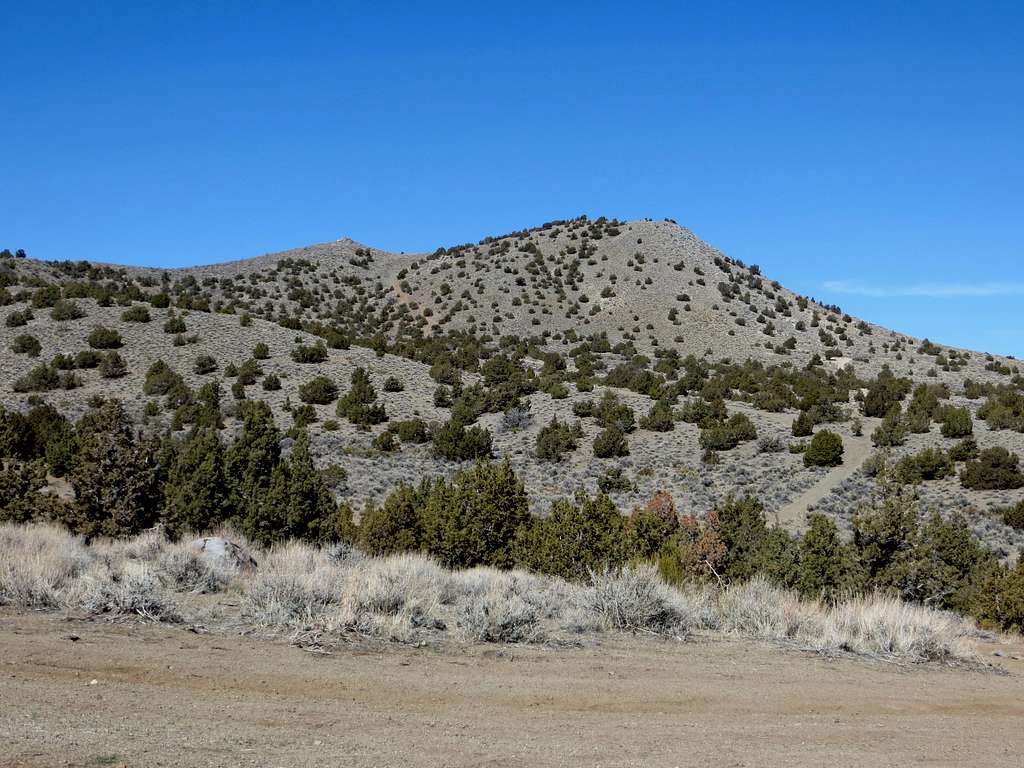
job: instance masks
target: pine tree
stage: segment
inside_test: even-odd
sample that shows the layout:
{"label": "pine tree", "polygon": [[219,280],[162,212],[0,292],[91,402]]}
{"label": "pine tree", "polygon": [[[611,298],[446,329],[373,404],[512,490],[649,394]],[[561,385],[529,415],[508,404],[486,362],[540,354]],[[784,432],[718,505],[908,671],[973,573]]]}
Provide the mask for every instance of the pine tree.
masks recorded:
{"label": "pine tree", "polygon": [[802,594],[831,601],[851,592],[856,588],[858,582],[855,572],[854,559],[850,550],[840,539],[834,520],[821,514],[815,514],[810,517],[810,524],[799,545],[799,574],[797,587]]}
{"label": "pine tree", "polygon": [[280,462],[280,434],[275,424],[269,407],[264,401],[253,401],[245,405],[243,412],[243,431],[226,453],[226,469],[236,495],[238,513],[243,519],[257,513],[272,479],[275,470]]}
{"label": "pine tree", "polygon": [[519,528],[530,521],[528,502],[523,483],[515,474],[507,460],[500,464],[484,461],[479,462],[471,469],[458,473],[450,485],[443,482],[434,485],[423,511],[423,547],[448,567],[472,567],[478,565],[510,567],[514,564],[513,543]]}
{"label": "pine tree", "polygon": [[231,492],[228,487],[225,471],[225,453],[222,443],[214,430],[207,428],[198,428],[192,432],[178,453],[168,473],[168,480],[165,488],[166,502],[165,521],[169,535],[176,538],[186,531],[205,533],[234,514]]}
{"label": "pine tree", "polygon": [[82,418],[79,423],[81,446],[76,465],[69,478],[75,493],[75,501],[66,511],[65,523],[74,531],[87,537],[132,535],[152,526],[157,520],[163,501],[157,460],[159,443],[136,436],[121,405],[115,401],[106,404],[98,411]]}

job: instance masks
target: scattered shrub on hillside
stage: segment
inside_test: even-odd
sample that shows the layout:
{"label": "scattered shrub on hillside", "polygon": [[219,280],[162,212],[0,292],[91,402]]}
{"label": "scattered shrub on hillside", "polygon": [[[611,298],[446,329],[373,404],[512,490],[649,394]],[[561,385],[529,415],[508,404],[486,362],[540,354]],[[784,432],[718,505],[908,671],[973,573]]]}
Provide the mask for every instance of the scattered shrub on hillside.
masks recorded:
{"label": "scattered shrub on hillside", "polygon": [[967,462],[961,474],[961,482],[964,487],[974,490],[1006,490],[1024,487],[1024,476],[1019,469],[1019,457],[1003,447],[994,447],[981,451],[976,459]]}
{"label": "scattered shrub on hillside", "polygon": [[312,364],[325,362],[328,358],[328,352],[326,347],[322,341],[312,345],[300,345],[291,351],[291,358],[297,363]]}
{"label": "scattered shrub on hillside", "polygon": [[979,448],[976,441],[973,437],[969,437],[960,441],[949,449],[948,454],[951,459],[955,462],[964,462],[976,458],[979,452]]}
{"label": "scattered shrub on hillside", "polygon": [[912,484],[943,478],[952,475],[955,470],[954,463],[945,452],[937,448],[927,448],[918,453],[905,456],[897,464],[896,472],[901,482]]}
{"label": "scattered shrub on hillside", "polygon": [[299,387],[299,395],[302,402],[310,404],[321,405],[326,405],[334,401],[338,395],[338,387],[332,379],[326,376],[317,376],[317,377]]}
{"label": "scattered shrub on hillside", "polygon": [[356,368],[352,373],[350,390],[339,400],[336,409],[337,415],[346,418],[355,425],[368,426],[378,424],[387,420],[384,406],[376,402],[376,392],[364,368]]}
{"label": "scattered shrub on hillside", "polygon": [[436,456],[453,461],[465,461],[489,458],[492,454],[492,436],[488,430],[479,426],[466,427],[458,421],[450,420],[435,430],[432,437],[433,449]]}
{"label": "scattered shrub on hillside", "polygon": [[647,416],[643,417],[640,421],[640,427],[643,429],[656,432],[665,432],[672,431],[675,425],[673,413],[671,405],[667,401],[659,400],[651,408]]}
{"label": "scattered shrub on hillside", "polygon": [[203,354],[196,357],[193,366],[193,371],[199,375],[203,375],[211,373],[217,370],[218,366],[216,359],[208,354]]}
{"label": "scattered shrub on hillside", "polygon": [[133,322],[146,323],[150,322],[151,318],[149,311],[143,304],[133,304],[131,307],[123,312],[121,318],[125,322]]}
{"label": "scattered shrub on hillside", "polygon": [[122,357],[115,351],[109,351],[104,353],[98,367],[101,377],[109,379],[120,378],[127,374],[127,365]]}
{"label": "scattered shrub on hillside", "polygon": [[65,300],[59,300],[53,306],[50,315],[53,320],[62,322],[79,319],[86,316],[84,311],[76,302]]}
{"label": "scattered shrub on hillside", "polygon": [[966,408],[950,408],[945,413],[942,425],[942,435],[948,438],[963,438],[973,434],[973,426],[970,411]]}
{"label": "scattered shrub on hillside", "polygon": [[25,310],[19,311],[13,311],[6,316],[5,323],[6,327],[12,328],[25,326],[30,321],[35,318],[31,310],[27,308]]}
{"label": "scattered shrub on hillside", "polygon": [[842,464],[844,449],[841,436],[828,430],[821,430],[815,434],[804,453],[803,460],[805,466],[834,467]]}
{"label": "scattered shrub on hillside", "polygon": [[17,336],[12,340],[11,349],[15,354],[25,354],[30,357],[38,357],[42,348],[41,344],[37,338],[28,334],[22,334]]}
{"label": "scattered shrub on hillside", "polygon": [[878,447],[893,447],[903,445],[906,440],[908,430],[898,405],[887,413],[881,424],[874,430],[871,436],[872,444]]}
{"label": "scattered shrub on hillside", "polygon": [[101,326],[96,326],[91,332],[88,338],[88,344],[95,349],[117,349],[124,345],[119,333],[115,330]]}
{"label": "scattered shrub on hillside", "polygon": [[611,424],[595,437],[592,448],[594,456],[598,458],[615,458],[629,455],[629,445],[625,434],[617,425]]}
{"label": "scattered shrub on hillside", "polygon": [[187,330],[187,328],[183,318],[179,315],[171,315],[165,322],[163,326],[164,333],[171,334],[184,334]]}
{"label": "scattered shrub on hillside", "polygon": [[582,428],[578,425],[574,428],[558,420],[556,415],[550,423],[541,429],[537,437],[535,454],[540,461],[551,462],[560,462],[565,454],[574,451],[577,446],[577,439],[582,436]]}

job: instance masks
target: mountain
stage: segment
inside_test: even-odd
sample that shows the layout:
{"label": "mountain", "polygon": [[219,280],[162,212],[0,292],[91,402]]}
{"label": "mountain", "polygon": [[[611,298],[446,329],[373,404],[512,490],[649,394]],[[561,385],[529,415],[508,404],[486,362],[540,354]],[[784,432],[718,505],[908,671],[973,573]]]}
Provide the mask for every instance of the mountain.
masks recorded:
{"label": "mountain", "polygon": [[[432,433],[458,411],[460,421],[490,430],[494,455],[509,457],[538,510],[577,490],[608,490],[624,511],[667,489],[682,510],[701,514],[729,494],[754,494],[784,522],[799,528],[809,507],[829,512],[844,524],[873,486],[860,464],[871,452],[870,435],[881,419],[859,414],[863,392],[891,372],[907,404],[911,388],[926,384],[939,405],[968,408],[979,446],[1002,445],[1024,454],[1023,414],[1005,430],[977,418],[987,398],[1024,384],[1014,360],[942,346],[889,330],[790,291],[753,266],[724,255],[672,221],[621,221],[581,217],[421,254],[392,254],[346,239],[243,260],[183,269],[124,267],[82,261],[48,262],[12,257],[0,259],[0,303],[4,304],[0,404],[23,411],[40,397],[71,417],[83,414],[97,397],[117,397],[147,429],[180,431],[189,425],[187,406],[204,383],[221,382],[226,441],[238,433],[241,399],[266,399],[283,429],[298,419],[307,425],[320,466],[330,469],[338,493],[358,508],[399,484],[454,471],[459,465],[411,438],[388,445],[379,438],[401,421],[421,419]],[[969,514],[973,528],[1008,553],[1019,545],[1020,532],[1002,523],[994,508],[1018,500],[1020,492],[967,490],[954,475],[920,485],[926,508]],[[301,411],[302,386],[323,375],[344,395],[359,368],[366,370],[386,420],[357,424],[337,412],[330,391]],[[847,463],[838,469],[805,467],[791,428],[801,408],[844,438]],[[712,450],[686,406],[719,398],[752,423],[756,436]],[[605,425],[591,415],[606,389],[633,410],[640,427],[627,433],[628,455],[598,459],[590,447]],[[538,435],[553,419],[581,426],[576,445],[559,463],[539,460]],[[89,342],[97,325],[120,334],[124,376],[107,377],[93,366],[106,351]],[[939,433],[937,404],[921,431],[911,430],[895,457],[955,443]],[[147,372],[161,360],[185,387],[169,393],[147,383]],[[669,408],[668,425],[642,421],[659,399]],[[324,347],[305,360],[298,348]]]}

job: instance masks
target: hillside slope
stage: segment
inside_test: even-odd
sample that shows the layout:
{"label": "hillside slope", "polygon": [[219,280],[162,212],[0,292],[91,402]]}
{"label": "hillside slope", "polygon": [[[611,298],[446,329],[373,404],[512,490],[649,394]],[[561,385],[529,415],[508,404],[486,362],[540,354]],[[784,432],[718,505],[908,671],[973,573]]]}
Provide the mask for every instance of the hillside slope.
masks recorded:
{"label": "hillside slope", "polygon": [[[402,483],[455,472],[461,465],[438,457],[428,444],[403,443],[385,451],[376,440],[397,421],[420,418],[429,429],[453,417],[461,389],[486,380],[481,397],[502,382],[482,374],[486,360],[506,357],[529,378],[509,403],[472,412],[472,421],[492,432],[494,456],[508,458],[525,482],[534,508],[542,512],[559,496],[606,489],[625,511],[661,490],[670,491],[681,510],[701,514],[730,494],[756,494],[770,515],[782,509],[798,528],[802,514],[792,503],[805,498],[847,525],[854,509],[871,494],[871,480],[857,469],[864,450],[839,473],[804,465],[801,455],[786,450],[797,408],[809,408],[808,382],[839,398],[819,420],[850,442],[856,433],[857,394],[885,368],[915,384],[935,385],[942,404],[964,407],[977,417],[984,395],[1023,384],[1015,360],[943,347],[905,336],[796,295],[751,266],[727,257],[675,223],[579,218],[424,254],[392,254],[345,240],[209,266],[170,270],[13,258],[0,259],[0,299],[7,319],[0,331],[0,404],[23,412],[42,399],[72,418],[86,412],[97,397],[117,397],[148,428],[184,433],[189,423],[179,410],[206,384],[221,386],[226,441],[239,432],[239,406],[244,399],[266,399],[282,429],[301,419],[310,433],[321,467],[333,467],[334,490],[358,509]],[[979,491],[962,488],[954,475],[919,487],[926,508],[968,514],[972,528],[1007,555],[1015,550],[1023,536],[990,511],[1024,497],[1022,491]],[[747,415],[758,437],[721,451],[717,463],[702,462],[701,425],[682,417],[680,409],[693,397],[727,400],[729,413]],[[335,414],[335,396],[300,413],[301,387],[320,375],[332,380],[342,396],[358,368],[365,369],[387,418],[383,423],[356,425]],[[586,410],[609,391],[634,411],[640,427],[628,435],[628,455],[598,459],[590,448],[604,426]],[[113,378],[72,358],[90,351],[90,335],[99,325],[120,335],[124,374]],[[538,460],[538,434],[552,419],[579,424],[578,447],[558,463]],[[999,445],[1024,455],[1024,432],[975,419],[974,434],[980,448]],[[896,458],[928,446],[951,447],[934,424],[926,424],[895,450]],[[162,362],[181,378],[185,391],[147,393],[147,372]],[[644,427],[642,419],[660,399],[676,409],[662,429]],[[297,363],[297,348],[323,345],[323,360]],[[966,379],[983,385],[978,392],[965,392]],[[34,371],[42,380],[25,386]]]}

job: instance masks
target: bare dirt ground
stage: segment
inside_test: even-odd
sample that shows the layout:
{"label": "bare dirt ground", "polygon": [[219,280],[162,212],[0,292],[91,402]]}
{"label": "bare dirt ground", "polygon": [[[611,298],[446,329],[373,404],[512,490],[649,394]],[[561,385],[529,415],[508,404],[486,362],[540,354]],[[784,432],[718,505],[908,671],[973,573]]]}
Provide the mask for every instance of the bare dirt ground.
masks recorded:
{"label": "bare dirt ground", "polygon": [[1024,739],[1024,671],[1019,648],[1003,646],[1002,673],[928,666],[905,667],[850,659],[831,660],[757,644],[718,640],[612,639],[598,647],[564,649],[500,647],[449,650],[347,646],[330,655],[314,655],[280,642],[226,635],[199,635],[166,626],[75,621],[54,614],[0,614],[0,766],[733,766],[1020,766]]}

